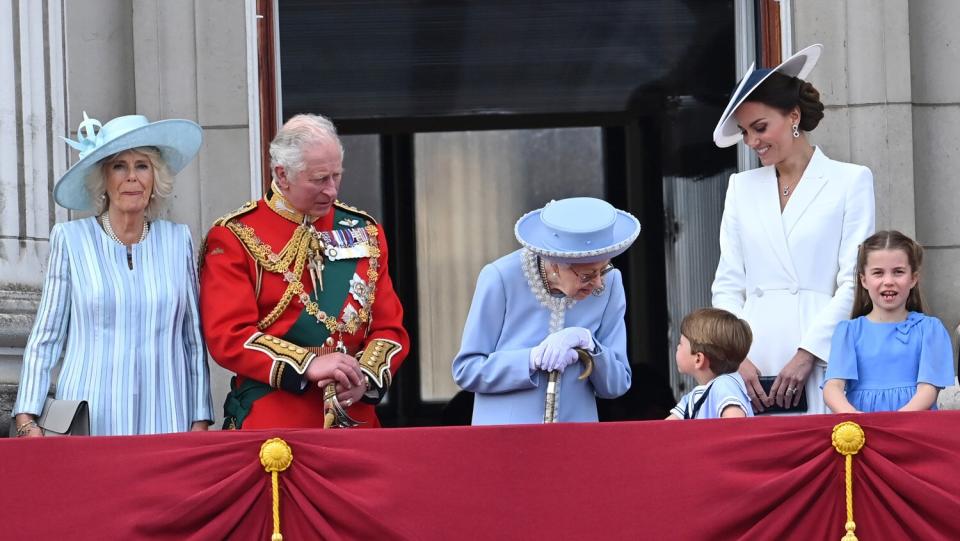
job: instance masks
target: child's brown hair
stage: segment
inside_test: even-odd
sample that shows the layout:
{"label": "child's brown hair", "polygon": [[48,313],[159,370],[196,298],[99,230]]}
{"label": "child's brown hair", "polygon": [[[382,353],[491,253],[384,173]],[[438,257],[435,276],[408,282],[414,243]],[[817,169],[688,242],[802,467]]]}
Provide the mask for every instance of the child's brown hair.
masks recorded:
{"label": "child's brown hair", "polygon": [[713,308],[703,308],[688,314],[681,323],[680,333],[689,341],[692,353],[703,353],[709,360],[711,371],[716,375],[735,372],[748,353],[752,342],[752,332],[747,322],[725,310]]}
{"label": "child's brown hair", "polygon": [[856,279],[854,300],[851,312],[851,319],[869,314],[873,309],[873,303],[867,291],[863,286],[861,280],[865,275],[867,258],[870,253],[881,250],[902,250],[907,256],[912,273],[918,275],[918,281],[908,295],[906,306],[907,311],[924,312],[924,305],[920,289],[919,275],[923,260],[923,248],[911,238],[896,230],[877,231],[865,240],[859,247],[856,268]]}

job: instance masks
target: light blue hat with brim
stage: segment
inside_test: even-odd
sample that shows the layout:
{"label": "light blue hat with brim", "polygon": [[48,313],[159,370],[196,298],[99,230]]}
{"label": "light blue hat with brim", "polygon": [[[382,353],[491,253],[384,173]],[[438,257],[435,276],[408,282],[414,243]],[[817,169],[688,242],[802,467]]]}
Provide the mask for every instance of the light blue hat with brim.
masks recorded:
{"label": "light blue hat with brim", "polygon": [[101,160],[126,150],[142,147],[154,147],[158,149],[171,175],[177,174],[196,156],[202,144],[202,128],[194,122],[181,119],[171,119],[151,122],[143,115],[128,115],[115,118],[104,124],[89,118],[84,111],[84,119],[77,131],[77,141],[63,138],[70,146],[79,151],[79,160],[57,182],[54,189],[54,200],[65,208],[82,211],[93,210],[93,201],[86,187],[86,178]]}
{"label": "light blue hat with brim", "polygon": [[626,251],[639,235],[641,228],[639,221],[631,214],[617,209],[605,201],[587,197],[578,197],[552,201],[542,208],[527,213],[518,220],[515,226],[515,237],[524,247],[549,260],[567,264],[590,263],[612,258]]}
{"label": "light blue hat with brim", "polygon": [[805,79],[815,66],[821,54],[823,46],[819,43],[807,47],[796,53],[772,69],[755,69],[752,63],[732,94],[730,100],[713,133],[714,142],[718,147],[723,148],[734,145],[742,139],[742,134],[734,116],[736,110],[750,95],[757,88],[774,73],[778,72],[790,77]]}

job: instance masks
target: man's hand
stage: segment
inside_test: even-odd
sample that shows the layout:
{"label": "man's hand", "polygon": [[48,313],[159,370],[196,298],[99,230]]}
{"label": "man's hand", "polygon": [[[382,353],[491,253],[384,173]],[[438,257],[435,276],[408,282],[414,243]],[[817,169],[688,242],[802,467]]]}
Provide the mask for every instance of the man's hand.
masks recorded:
{"label": "man's hand", "polygon": [[317,384],[322,387],[331,382],[337,383],[338,389],[348,390],[357,387],[364,389],[364,377],[360,369],[359,362],[354,357],[338,352],[315,357],[305,372],[305,376],[309,381]]}
{"label": "man's hand", "polygon": [[[348,389],[337,384],[337,401],[345,408],[359,402],[368,389],[367,384],[368,379],[364,376],[363,381],[360,385],[356,385]],[[318,383],[322,388],[326,385],[322,382]]]}

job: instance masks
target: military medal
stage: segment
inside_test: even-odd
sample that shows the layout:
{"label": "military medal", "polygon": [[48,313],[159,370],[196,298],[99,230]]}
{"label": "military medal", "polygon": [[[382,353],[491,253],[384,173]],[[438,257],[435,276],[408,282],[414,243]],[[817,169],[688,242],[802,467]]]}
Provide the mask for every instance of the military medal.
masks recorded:
{"label": "military medal", "polygon": [[353,259],[369,257],[370,253],[369,246],[369,237],[365,228],[349,228],[319,232],[325,256],[332,261],[343,259]]}

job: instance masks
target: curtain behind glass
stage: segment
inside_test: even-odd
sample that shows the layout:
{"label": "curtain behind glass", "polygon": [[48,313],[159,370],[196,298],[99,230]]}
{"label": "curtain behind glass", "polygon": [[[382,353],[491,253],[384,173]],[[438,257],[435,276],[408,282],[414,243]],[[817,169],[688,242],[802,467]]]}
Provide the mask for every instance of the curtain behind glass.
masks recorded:
{"label": "curtain behind glass", "polygon": [[685,315],[696,309],[711,306],[711,287],[720,255],[718,242],[723,203],[729,175],[736,172],[732,169],[720,174],[704,178],[664,177],[664,208],[670,225],[665,243],[665,264],[669,321],[670,384],[677,399],[697,385],[692,377],[680,374],[672,356],[680,337],[680,324]]}
{"label": "curtain behind glass", "polygon": [[345,203],[358,208],[370,214],[378,221],[382,220],[382,197],[380,184],[381,174],[379,135],[351,135],[340,137],[344,148],[344,172],[338,199]]}
{"label": "curtain behind glass", "polygon": [[483,265],[519,248],[513,233],[514,224],[522,214],[542,206],[550,200],[576,196],[604,197],[601,134],[600,128],[563,128],[559,129],[434,133],[415,135],[416,228],[418,265],[421,392],[423,400],[447,400],[459,391],[451,377],[451,363],[459,348],[463,327],[479,272]]}

